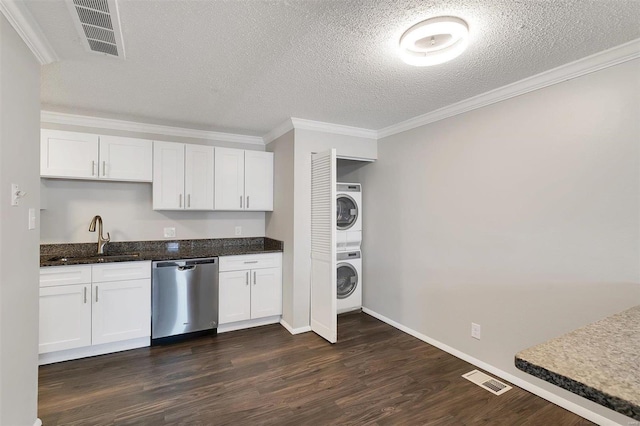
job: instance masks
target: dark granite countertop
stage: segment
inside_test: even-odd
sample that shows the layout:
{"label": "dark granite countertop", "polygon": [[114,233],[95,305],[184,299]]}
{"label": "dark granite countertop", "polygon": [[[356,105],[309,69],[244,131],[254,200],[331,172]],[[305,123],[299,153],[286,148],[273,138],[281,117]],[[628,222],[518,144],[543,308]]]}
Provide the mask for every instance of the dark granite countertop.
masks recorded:
{"label": "dark granite countertop", "polygon": [[518,369],[561,387],[636,420],[640,420],[640,305],[632,308],[518,353],[515,358],[515,364]]}
{"label": "dark granite countertop", "polygon": [[40,245],[40,266],[56,266],[146,260],[172,260],[266,253],[283,251],[283,242],[264,237],[256,238],[239,238],[149,241],[111,242],[106,245],[102,256],[97,255],[97,243],[49,244]]}

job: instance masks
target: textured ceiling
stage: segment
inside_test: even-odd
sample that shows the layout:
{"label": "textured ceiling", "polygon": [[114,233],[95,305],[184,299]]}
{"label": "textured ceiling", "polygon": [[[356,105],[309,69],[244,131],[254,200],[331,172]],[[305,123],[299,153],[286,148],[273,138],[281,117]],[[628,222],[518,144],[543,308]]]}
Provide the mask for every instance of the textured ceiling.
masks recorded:
{"label": "textured ceiling", "polygon": [[[406,0],[210,1],[118,0],[126,52],[126,61],[87,53],[82,46],[63,0],[25,0],[62,61],[42,67],[42,100],[44,109],[153,123],[262,136],[288,118],[294,117],[377,130],[640,37],[640,0]],[[451,62],[435,67],[418,68],[404,64],[397,55],[397,41],[404,30],[420,20],[439,15],[455,15],[468,21],[472,38],[468,50]]]}

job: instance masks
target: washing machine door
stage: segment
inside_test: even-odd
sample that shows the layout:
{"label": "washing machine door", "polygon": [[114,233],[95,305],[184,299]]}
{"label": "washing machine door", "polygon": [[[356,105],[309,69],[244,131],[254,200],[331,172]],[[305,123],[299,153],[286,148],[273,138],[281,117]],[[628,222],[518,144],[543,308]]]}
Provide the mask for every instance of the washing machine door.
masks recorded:
{"label": "washing machine door", "polygon": [[358,285],[358,274],[354,266],[349,263],[337,263],[337,299],[343,299],[348,298],[356,289]]}
{"label": "washing machine door", "polygon": [[358,217],[358,208],[357,204],[353,198],[346,194],[338,194],[336,204],[337,212],[337,218],[336,222],[338,230],[348,230],[354,225]]}

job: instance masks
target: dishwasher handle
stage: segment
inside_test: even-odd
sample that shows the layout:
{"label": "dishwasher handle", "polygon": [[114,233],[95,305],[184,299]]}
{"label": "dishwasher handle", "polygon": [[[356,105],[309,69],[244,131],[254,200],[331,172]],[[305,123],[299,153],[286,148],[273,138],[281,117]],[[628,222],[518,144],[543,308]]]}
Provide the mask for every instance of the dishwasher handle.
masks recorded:
{"label": "dishwasher handle", "polygon": [[152,264],[152,268],[176,267],[181,271],[188,270],[193,270],[197,265],[216,264],[218,263],[218,258],[200,258],[198,259],[184,259],[180,260],[160,261],[154,261]]}

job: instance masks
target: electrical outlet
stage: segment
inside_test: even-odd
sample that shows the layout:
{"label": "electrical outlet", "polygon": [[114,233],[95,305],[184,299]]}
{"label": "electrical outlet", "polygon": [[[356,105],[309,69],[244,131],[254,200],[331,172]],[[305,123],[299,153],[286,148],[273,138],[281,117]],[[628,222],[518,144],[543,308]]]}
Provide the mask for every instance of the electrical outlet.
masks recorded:
{"label": "electrical outlet", "polygon": [[164,238],[175,238],[176,236],[176,231],[175,227],[165,227],[164,230]]}
{"label": "electrical outlet", "polygon": [[242,234],[242,227],[240,226],[236,226],[235,229],[235,236],[241,236]]}
{"label": "electrical outlet", "polygon": [[481,327],[480,325],[475,323],[471,323],[471,336],[479,340],[481,339]]}

